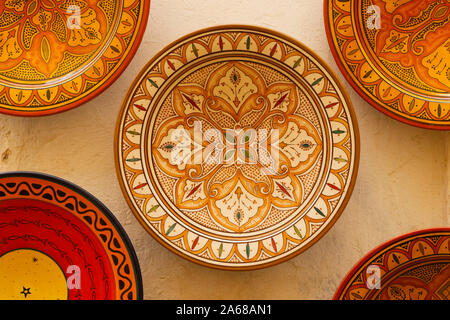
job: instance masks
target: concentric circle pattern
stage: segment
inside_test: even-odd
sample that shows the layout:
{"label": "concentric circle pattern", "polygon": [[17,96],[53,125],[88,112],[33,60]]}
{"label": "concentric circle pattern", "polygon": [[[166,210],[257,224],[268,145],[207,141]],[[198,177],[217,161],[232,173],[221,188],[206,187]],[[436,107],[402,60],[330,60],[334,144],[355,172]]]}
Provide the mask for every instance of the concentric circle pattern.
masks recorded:
{"label": "concentric circle pattern", "polygon": [[74,0],[7,0],[0,3],[0,112],[8,114],[24,116],[36,116],[57,113],[75,107],[99,94],[117,78],[128,64],[137,49],[143,34],[147,22],[150,0],[100,0],[96,1]]}
{"label": "concentric circle pattern", "polygon": [[361,260],[349,273],[338,289],[334,298],[342,300],[450,300],[450,228],[442,228],[415,232],[396,238],[374,250]]}
{"label": "concentric circle pattern", "polygon": [[142,299],[142,284],[139,266],[134,250],[126,234],[109,210],[88,193],[69,183],[54,177],[40,174],[15,172],[0,175],[0,273],[1,299],[23,299],[27,300],[58,299],[84,300],[101,299],[118,299],[122,300]]}
{"label": "concentric circle pattern", "polygon": [[345,206],[354,183],[358,161],[358,134],[351,106],[336,80],[320,60],[301,44],[272,31],[239,26],[228,26],[208,29],[189,35],[166,48],[150,61],[134,82],[124,103],[118,122],[116,142],[116,154],[119,174],[124,192],[135,214],[148,231],[166,247],[188,259],[209,266],[227,269],[253,269],[279,262],[306,249],[328,230]]}
{"label": "concentric circle pattern", "polygon": [[450,45],[450,1],[444,0],[324,0],[325,21],[328,39],[336,61],[344,75],[357,92],[377,109],[391,117],[408,124],[429,129],[450,130],[450,53],[448,49]]}

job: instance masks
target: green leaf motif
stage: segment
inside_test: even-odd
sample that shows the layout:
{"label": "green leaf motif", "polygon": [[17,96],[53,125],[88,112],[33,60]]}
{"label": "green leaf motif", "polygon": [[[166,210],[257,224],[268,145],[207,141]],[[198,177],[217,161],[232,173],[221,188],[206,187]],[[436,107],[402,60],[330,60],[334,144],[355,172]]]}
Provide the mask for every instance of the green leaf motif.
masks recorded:
{"label": "green leaf motif", "polygon": [[303,58],[301,56],[295,63],[293,66],[293,69],[297,68],[300,64],[301,63]]}
{"label": "green leaf motif", "polygon": [[253,160],[253,159],[252,155],[248,149],[244,149],[240,151],[244,154],[244,156],[245,158],[249,160]]}
{"label": "green leaf motif", "polygon": [[308,143],[303,143],[301,146],[302,148],[307,149],[311,147],[312,146]]}
{"label": "green leaf motif", "polygon": [[136,131],[132,130],[128,130],[127,133],[134,135],[140,135],[140,133]]}
{"label": "green leaf motif", "polygon": [[250,130],[249,132],[248,132],[243,136],[242,141],[244,143],[246,143],[251,139],[252,133]]}
{"label": "green leaf motif", "polygon": [[249,35],[247,38],[246,45],[246,49],[249,50],[250,48],[251,40]]}
{"label": "green leaf motif", "polygon": [[331,132],[334,134],[342,134],[346,132],[340,129],[338,129]]}
{"label": "green leaf motif", "polygon": [[235,151],[233,148],[232,150],[228,150],[225,154],[225,160],[227,161],[232,157],[234,156],[235,152]]}
{"label": "green leaf motif", "polygon": [[226,140],[229,141],[229,142],[234,144],[235,142],[235,137],[234,135],[227,132],[225,132],[224,135]]}
{"label": "green leaf motif", "polygon": [[176,223],[175,223],[173,224],[172,224],[169,228],[166,233],[166,237],[167,236],[172,232],[176,225]]}
{"label": "green leaf motif", "polygon": [[192,49],[194,54],[198,59],[199,54],[198,56],[198,51],[194,43],[192,43]]}
{"label": "green leaf motif", "polygon": [[327,217],[326,216],[321,210],[316,207],[314,207],[315,211],[320,215],[323,217]]}
{"label": "green leaf motif", "polygon": [[157,82],[155,82],[151,79],[149,78],[148,80],[153,87],[158,88],[160,87],[155,83]]}
{"label": "green leaf motif", "polygon": [[337,161],[339,163],[347,162],[349,161],[345,159],[340,157],[334,157],[333,160]]}
{"label": "green leaf motif", "polygon": [[294,225],[294,230],[296,233],[300,238],[301,239],[303,239],[303,235],[302,237],[300,230]]}
{"label": "green leaf motif", "polygon": [[155,211],[159,208],[159,205],[154,205],[153,207],[149,209],[147,213],[151,213]]}
{"label": "green leaf motif", "polygon": [[312,83],[311,86],[314,86],[320,83],[323,79],[323,77],[321,77],[319,78]]}

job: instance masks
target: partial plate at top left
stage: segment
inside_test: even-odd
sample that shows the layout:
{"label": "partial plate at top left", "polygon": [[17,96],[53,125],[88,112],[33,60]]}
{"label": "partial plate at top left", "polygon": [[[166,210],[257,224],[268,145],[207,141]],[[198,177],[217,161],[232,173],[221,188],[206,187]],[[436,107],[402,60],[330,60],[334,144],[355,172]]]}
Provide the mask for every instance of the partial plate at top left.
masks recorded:
{"label": "partial plate at top left", "polygon": [[114,82],[129,63],[141,40],[146,26],[150,4],[150,0],[100,0],[96,1],[74,0],[48,0],[44,1],[8,0],[0,2],[0,113],[23,116],[39,116],[58,113],[75,107],[93,98]]}

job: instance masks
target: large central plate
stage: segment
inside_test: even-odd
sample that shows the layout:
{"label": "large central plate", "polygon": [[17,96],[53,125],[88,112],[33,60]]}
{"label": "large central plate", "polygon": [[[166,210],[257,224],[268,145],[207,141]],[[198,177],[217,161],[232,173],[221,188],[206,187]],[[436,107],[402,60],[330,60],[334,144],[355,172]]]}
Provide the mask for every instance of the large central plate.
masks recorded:
{"label": "large central plate", "polygon": [[227,26],[203,30],[189,35],[168,46],[151,60],[137,77],[124,102],[118,121],[116,140],[116,159],[123,190],[135,215],[148,231],[167,248],[191,260],[209,266],[227,269],[252,269],[277,263],[303,251],[320,238],[336,220],[347,202],[355,180],[358,161],[358,134],[352,109],[337,80],[319,58],[295,40],[271,31],[252,27]]}
{"label": "large central plate", "polygon": [[7,0],[0,2],[0,113],[24,116],[39,116],[57,113],[73,108],[93,98],[115,81],[130,62],[142,38],[147,22],[150,0],[100,0],[88,1],[82,0]]}

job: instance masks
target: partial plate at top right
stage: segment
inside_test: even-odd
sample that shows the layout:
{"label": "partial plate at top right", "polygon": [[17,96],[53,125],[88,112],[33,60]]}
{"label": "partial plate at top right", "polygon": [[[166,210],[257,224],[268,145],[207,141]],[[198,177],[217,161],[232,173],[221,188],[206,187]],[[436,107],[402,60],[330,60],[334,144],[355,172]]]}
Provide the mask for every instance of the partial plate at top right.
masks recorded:
{"label": "partial plate at top right", "polygon": [[450,130],[450,0],[324,0],[325,24],[329,43],[337,64],[353,88],[367,101],[378,110],[395,119],[414,126],[430,129]]}

